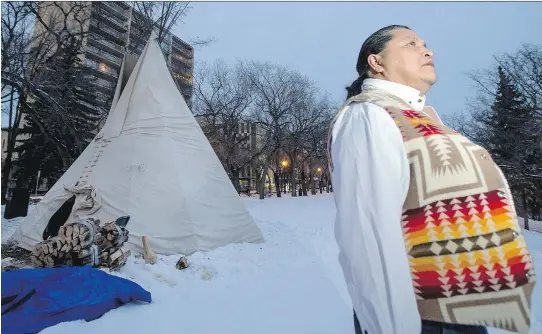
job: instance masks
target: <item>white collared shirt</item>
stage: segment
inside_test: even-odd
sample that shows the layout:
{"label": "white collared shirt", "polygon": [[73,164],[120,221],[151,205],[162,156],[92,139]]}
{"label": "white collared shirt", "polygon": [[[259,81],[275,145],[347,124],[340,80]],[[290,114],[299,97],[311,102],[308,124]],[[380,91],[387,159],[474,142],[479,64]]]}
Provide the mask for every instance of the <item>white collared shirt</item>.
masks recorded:
{"label": "white collared shirt", "polygon": [[381,89],[386,91],[400,98],[406,102],[411,106],[417,111],[422,111],[425,105],[426,100],[426,96],[421,96],[419,91],[411,87],[397,83],[389,81],[378,79],[374,79],[373,78],[364,80],[362,86],[362,90],[369,90],[373,88]]}
{"label": "white collared shirt", "polygon": [[[332,130],[331,154],[333,162],[332,176],[337,213],[335,227],[335,235],[340,250],[339,259],[351,298],[362,329],[371,334],[417,334],[421,332],[421,321],[417,305],[401,227],[402,211],[408,190],[410,179],[409,165],[401,133],[392,118],[379,106],[366,102],[353,102],[338,115]],[[418,90],[396,83],[375,79],[366,79],[361,89],[369,91],[372,87],[385,90],[409,103],[415,110],[422,111],[425,104],[425,97],[421,97]]]}

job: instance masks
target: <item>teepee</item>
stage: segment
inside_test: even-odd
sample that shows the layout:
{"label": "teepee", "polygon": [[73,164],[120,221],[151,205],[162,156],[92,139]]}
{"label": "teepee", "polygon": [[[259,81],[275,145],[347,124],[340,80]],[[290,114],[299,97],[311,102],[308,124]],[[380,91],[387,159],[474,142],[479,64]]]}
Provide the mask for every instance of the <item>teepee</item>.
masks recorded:
{"label": "teepee", "polygon": [[263,242],[262,234],[244,206],[215,153],[178,89],[170,73],[155,34],[149,40],[137,62],[125,56],[113,104],[104,127],[79,157],[22,222],[12,238],[21,248],[30,249],[43,239],[43,233],[52,217],[66,201],[76,198],[67,222],[73,221],[80,217],[92,217],[106,223],[126,214],[131,217],[127,227],[131,233],[127,247],[137,252],[142,252],[142,237],[146,236],[150,245],[158,254],[190,254],[198,250],[205,251],[231,243],[254,242]]}

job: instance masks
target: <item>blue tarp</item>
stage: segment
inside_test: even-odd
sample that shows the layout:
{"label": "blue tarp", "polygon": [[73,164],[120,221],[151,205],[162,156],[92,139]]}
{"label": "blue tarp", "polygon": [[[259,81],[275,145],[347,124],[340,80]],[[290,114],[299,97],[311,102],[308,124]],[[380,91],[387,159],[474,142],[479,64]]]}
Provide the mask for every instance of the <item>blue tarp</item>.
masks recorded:
{"label": "blue tarp", "polygon": [[2,311],[1,324],[2,334],[31,333],[36,333],[46,328],[62,322],[77,320],[95,320],[105,313],[126,303],[136,301],[151,303],[151,294],[136,283],[104,272],[96,268],[86,267],[64,267],[45,269],[26,269],[2,272],[1,282],[2,300]]}

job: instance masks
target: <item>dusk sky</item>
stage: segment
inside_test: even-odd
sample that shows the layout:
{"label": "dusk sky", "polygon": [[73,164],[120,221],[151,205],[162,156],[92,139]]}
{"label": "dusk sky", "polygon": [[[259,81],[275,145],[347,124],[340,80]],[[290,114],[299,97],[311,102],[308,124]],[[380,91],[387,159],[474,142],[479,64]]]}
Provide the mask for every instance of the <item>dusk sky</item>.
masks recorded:
{"label": "dusk sky", "polygon": [[213,37],[217,40],[210,46],[195,49],[196,64],[202,61],[210,63],[219,58],[233,64],[237,58],[272,62],[289,66],[314,80],[317,86],[326,91],[339,103],[345,99],[345,86],[350,84],[357,76],[355,66],[361,44],[373,32],[386,25],[395,24],[407,25],[420,35],[434,52],[438,81],[429,93],[427,103],[433,106],[444,117],[466,107],[465,98],[473,95],[472,83],[466,74],[474,70],[491,66],[494,55],[508,52],[513,54],[523,43],[542,44],[542,3],[514,2],[503,3],[417,2],[410,3],[360,2],[356,3],[306,2],[208,2],[202,3],[194,2],[190,11],[184,22],[175,28],[174,33],[184,39]]}
{"label": "dusk sky", "polygon": [[[514,53],[523,43],[542,44],[542,2],[536,2],[429,2],[269,2],[194,2],[188,16],[174,30],[175,34],[187,41],[193,38],[214,38],[215,42],[209,46],[197,48],[195,52],[196,65],[203,61],[211,63],[220,58],[234,64],[236,59],[251,59],[282,64],[298,71],[312,79],[320,89],[327,91],[338,105],[345,99],[345,86],[350,84],[357,76],[355,66],[361,44],[372,33],[382,27],[392,24],[408,25],[423,38],[434,52],[438,81],[429,93],[427,103],[435,107],[438,113],[445,118],[456,111],[466,111],[466,98],[474,95],[473,85],[467,74],[475,70],[490,67],[493,62],[493,56],[505,53]],[[7,124],[7,116],[2,114],[2,124]]]}

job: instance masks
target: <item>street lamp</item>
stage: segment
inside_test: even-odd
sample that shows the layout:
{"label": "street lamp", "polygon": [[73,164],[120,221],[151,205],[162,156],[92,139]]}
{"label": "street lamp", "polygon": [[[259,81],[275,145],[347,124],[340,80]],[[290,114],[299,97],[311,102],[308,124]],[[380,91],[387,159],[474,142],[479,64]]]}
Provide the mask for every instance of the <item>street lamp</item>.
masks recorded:
{"label": "street lamp", "polygon": [[280,162],[282,168],[281,169],[282,179],[283,191],[286,192],[286,173],[283,171],[287,168],[289,164],[288,160],[285,159]]}
{"label": "street lamp", "polygon": [[324,192],[323,191],[322,188],[323,184],[322,175],[322,169],[323,168],[319,167],[318,166],[317,171],[319,175],[317,178],[318,180],[320,193]]}

